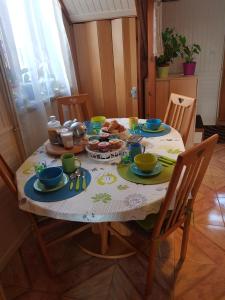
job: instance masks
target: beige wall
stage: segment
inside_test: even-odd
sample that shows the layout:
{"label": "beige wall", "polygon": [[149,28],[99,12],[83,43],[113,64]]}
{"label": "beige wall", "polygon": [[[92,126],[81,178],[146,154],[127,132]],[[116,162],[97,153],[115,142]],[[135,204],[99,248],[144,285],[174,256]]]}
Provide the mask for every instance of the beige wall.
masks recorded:
{"label": "beige wall", "polygon": [[[198,91],[197,112],[200,113],[205,124],[213,124],[216,122],[216,118],[220,87],[221,74],[224,50],[225,24],[225,1],[221,0],[206,0],[202,1],[198,0],[181,0],[179,1],[163,3],[163,27],[174,27],[179,32],[187,36],[191,43],[195,42],[201,44],[202,51],[196,60],[197,64],[196,74],[198,77]],[[172,72],[182,72],[182,67],[180,62],[176,62],[172,68]]]}

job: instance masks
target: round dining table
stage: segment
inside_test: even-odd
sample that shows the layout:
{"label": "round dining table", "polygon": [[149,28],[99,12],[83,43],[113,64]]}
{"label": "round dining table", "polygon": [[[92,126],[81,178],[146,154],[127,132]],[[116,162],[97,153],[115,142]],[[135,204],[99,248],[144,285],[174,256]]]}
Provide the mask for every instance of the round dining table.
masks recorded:
{"label": "round dining table", "polygon": [[[76,196],[60,201],[52,202],[37,201],[25,195],[24,189],[26,182],[35,174],[34,165],[43,162],[48,166],[57,166],[61,165],[60,157],[54,157],[47,154],[45,150],[45,143],[29,157],[25,161],[16,172],[16,176],[18,191],[19,208],[25,211],[38,215],[64,220],[88,223],[97,223],[104,224],[108,222],[124,222],[132,220],[144,220],[148,214],[159,212],[160,205],[165,196],[169,182],[157,184],[139,184],[128,181],[121,177],[118,172],[116,163],[108,162],[98,162],[88,157],[87,153],[81,153],[77,155],[81,161],[82,167],[88,170],[91,175],[91,181],[86,190]],[[141,142],[145,147],[145,152],[153,153],[171,158],[176,160],[179,153],[185,150],[181,135],[173,127],[168,134],[155,137],[144,137]],[[120,118],[116,120],[128,129],[128,118]],[[145,123],[143,119],[138,122]]]}

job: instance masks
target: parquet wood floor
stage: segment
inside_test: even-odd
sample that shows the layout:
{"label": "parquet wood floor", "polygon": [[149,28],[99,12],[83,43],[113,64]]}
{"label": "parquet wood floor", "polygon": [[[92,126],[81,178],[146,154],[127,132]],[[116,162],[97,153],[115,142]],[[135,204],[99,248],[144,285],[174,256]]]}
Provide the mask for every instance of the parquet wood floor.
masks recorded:
{"label": "parquet wood floor", "polygon": [[[39,250],[32,235],[24,244],[21,250],[22,260],[18,252],[13,258],[7,267],[2,273],[1,278],[8,300],[114,300],[141,300],[143,295],[147,262],[141,256],[137,255],[125,259],[115,260],[107,260],[91,257],[81,251],[75,244],[73,240],[71,240],[52,248],[52,253],[58,274],[54,279],[50,278],[46,272]],[[154,290],[151,299],[164,300],[170,299],[179,300],[225,300],[225,144],[219,144],[216,148],[211,162],[195,203],[193,221],[188,248],[187,258],[179,273],[175,272],[176,263],[178,259],[181,236],[181,232],[177,231],[164,242],[160,246],[158,257],[156,261]]]}

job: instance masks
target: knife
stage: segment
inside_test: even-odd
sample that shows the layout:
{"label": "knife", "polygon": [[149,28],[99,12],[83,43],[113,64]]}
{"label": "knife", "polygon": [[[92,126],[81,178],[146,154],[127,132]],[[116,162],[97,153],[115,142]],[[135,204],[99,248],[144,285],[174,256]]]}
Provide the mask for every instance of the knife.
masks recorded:
{"label": "knife", "polygon": [[86,172],[82,171],[82,189],[85,190],[86,190],[87,186],[86,181],[85,173]]}

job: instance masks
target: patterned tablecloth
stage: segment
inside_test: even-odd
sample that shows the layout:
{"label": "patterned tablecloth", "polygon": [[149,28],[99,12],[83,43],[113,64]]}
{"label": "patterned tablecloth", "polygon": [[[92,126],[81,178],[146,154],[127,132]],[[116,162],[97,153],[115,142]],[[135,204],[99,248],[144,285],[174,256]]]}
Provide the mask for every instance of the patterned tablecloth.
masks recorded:
{"label": "patterned tablecloth", "polygon": [[[47,216],[58,219],[87,222],[123,221],[143,219],[149,214],[158,212],[161,202],[165,195],[168,186],[168,182],[163,184],[149,185],[136,184],[125,180],[119,176],[116,166],[109,163],[99,163],[88,158],[86,153],[80,154],[79,157],[81,159],[83,167],[89,170],[92,176],[92,180],[87,190],[72,198],[57,202],[41,202],[33,201],[25,196],[24,191],[24,186],[28,179],[34,175],[34,164],[45,161],[48,166],[53,166],[60,165],[60,159],[53,158],[45,153],[45,146],[43,145],[26,160],[17,171],[16,174],[18,189],[19,205],[20,209],[39,215]],[[180,151],[184,151],[184,146],[180,134],[173,128],[170,133],[164,136],[151,138],[145,138],[141,141],[146,145],[146,152],[151,152],[170,157],[175,160]],[[118,119],[119,122],[128,127],[128,119]]]}

